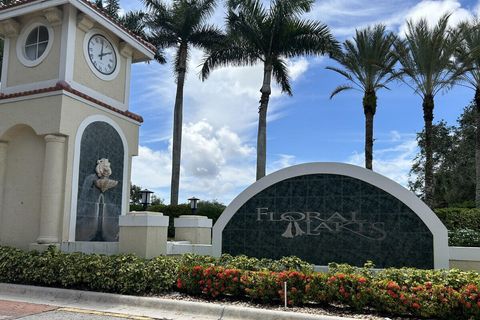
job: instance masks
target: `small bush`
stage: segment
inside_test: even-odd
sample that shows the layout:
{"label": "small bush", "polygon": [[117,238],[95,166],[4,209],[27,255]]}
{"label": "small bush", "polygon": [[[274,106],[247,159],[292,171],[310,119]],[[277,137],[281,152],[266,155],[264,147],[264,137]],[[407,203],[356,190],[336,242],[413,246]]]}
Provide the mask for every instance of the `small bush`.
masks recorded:
{"label": "small bush", "polygon": [[460,229],[449,231],[449,245],[452,246],[475,247],[480,247],[480,232],[469,228],[463,228],[465,229]]}
{"label": "small bush", "polygon": [[436,209],[435,212],[442,222],[443,222],[447,229],[453,231],[453,230],[464,229],[469,228],[480,232],[480,209],[472,208],[474,209],[462,208],[444,208],[442,209]]}

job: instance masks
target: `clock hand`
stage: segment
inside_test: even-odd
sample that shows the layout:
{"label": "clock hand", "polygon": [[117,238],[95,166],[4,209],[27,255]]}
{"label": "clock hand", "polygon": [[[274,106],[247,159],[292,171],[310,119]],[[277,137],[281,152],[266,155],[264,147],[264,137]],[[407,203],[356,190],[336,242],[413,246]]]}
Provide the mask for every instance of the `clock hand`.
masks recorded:
{"label": "clock hand", "polygon": [[114,52],[106,52],[108,53],[104,53],[100,55],[101,57],[112,54]]}
{"label": "clock hand", "polygon": [[104,53],[103,55],[104,47],[104,42],[102,38],[101,44],[102,42],[101,54],[99,56],[101,61],[102,60],[103,60]]}

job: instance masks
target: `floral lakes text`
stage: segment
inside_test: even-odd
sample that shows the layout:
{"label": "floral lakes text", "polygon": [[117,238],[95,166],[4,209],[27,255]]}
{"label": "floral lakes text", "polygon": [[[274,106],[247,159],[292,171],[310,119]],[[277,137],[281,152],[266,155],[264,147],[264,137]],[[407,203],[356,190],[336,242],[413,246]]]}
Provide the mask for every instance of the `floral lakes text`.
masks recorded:
{"label": "floral lakes text", "polygon": [[338,233],[345,232],[352,233],[361,237],[371,240],[381,241],[385,239],[387,235],[385,231],[383,222],[369,222],[365,220],[357,220],[357,212],[350,213],[348,217],[337,212],[327,216],[323,215],[318,212],[286,212],[281,214],[269,211],[269,208],[257,208],[257,221],[272,222],[288,222],[285,232],[283,232],[282,237],[287,238],[292,238],[302,236],[317,236],[323,233]]}

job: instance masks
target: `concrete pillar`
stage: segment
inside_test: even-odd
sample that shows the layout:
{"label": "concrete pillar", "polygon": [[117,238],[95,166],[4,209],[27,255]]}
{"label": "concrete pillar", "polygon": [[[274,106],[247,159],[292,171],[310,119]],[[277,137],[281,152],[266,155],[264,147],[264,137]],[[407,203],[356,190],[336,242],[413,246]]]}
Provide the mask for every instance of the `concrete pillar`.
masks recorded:
{"label": "concrete pillar", "polygon": [[46,144],[44,164],[42,184],[41,209],[40,226],[40,232],[36,243],[43,244],[49,244],[58,243],[60,239],[60,226],[63,213],[63,203],[65,164],[65,144],[66,138],[62,136],[52,135],[47,135],[45,138]]}
{"label": "concrete pillar", "polygon": [[119,252],[135,254],[140,257],[149,259],[158,256],[167,254],[167,238],[169,221],[169,217],[165,216],[161,213],[147,212],[132,212],[129,214],[124,216],[120,216],[119,221],[120,232],[119,233]]}
{"label": "concrete pillar", "polygon": [[0,141],[0,204],[2,203],[2,199],[4,187],[4,182],[6,169],[7,163],[7,153],[8,143],[4,141]]}
{"label": "concrete pillar", "polygon": [[211,244],[212,238],[211,229],[212,231],[212,220],[204,216],[190,215],[183,215],[178,218],[174,218],[175,236],[175,241],[188,241],[192,244]]}
{"label": "concrete pillar", "polygon": [[5,177],[7,162],[7,151],[8,143],[3,141],[0,141],[0,219],[1,221],[3,202],[3,198],[5,187]]}

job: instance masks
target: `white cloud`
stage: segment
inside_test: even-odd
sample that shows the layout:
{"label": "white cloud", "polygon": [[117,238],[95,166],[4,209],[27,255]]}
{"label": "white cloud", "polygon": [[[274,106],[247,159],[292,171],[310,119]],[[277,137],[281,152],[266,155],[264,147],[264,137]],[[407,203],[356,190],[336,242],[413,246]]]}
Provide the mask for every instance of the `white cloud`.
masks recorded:
{"label": "white cloud", "polygon": [[[229,201],[239,192],[239,188],[245,187],[254,181],[254,149],[242,141],[238,135],[226,127],[216,129],[206,121],[200,121],[196,123],[189,123],[184,126],[181,173],[181,200],[193,194],[203,199],[217,199],[221,201]],[[134,158],[132,180],[134,184],[153,189],[163,198],[169,199],[168,189],[170,185],[171,169],[171,142],[168,150],[157,151],[145,146],[139,147],[139,156]]]}
{"label": "white cloud", "polygon": [[[426,0],[419,3],[408,11],[405,17],[406,22],[410,20],[414,22],[418,21],[423,18],[426,19],[429,25],[433,27],[444,14],[451,14],[449,21],[449,26],[454,26],[463,21],[469,20],[473,18],[472,12],[465,8],[463,8],[459,0],[448,0],[438,1]],[[405,34],[407,30],[407,25],[405,21],[400,28],[400,34]]]}
{"label": "white cloud", "polygon": [[[374,145],[373,170],[378,173],[384,175],[407,188],[408,185],[408,176],[413,163],[413,160],[418,151],[418,146],[414,135],[410,134],[401,134],[394,130],[391,134],[391,139],[388,147],[379,148]],[[364,166],[364,153],[356,153],[345,162],[360,166]]]}

